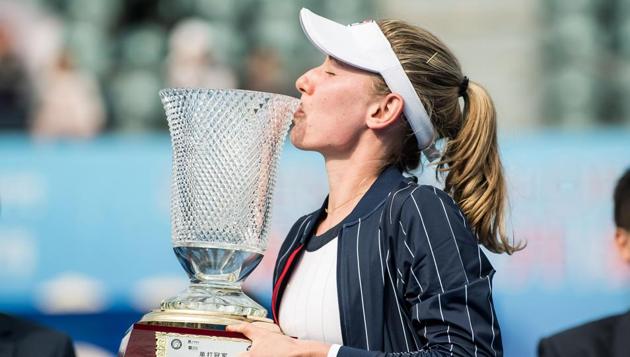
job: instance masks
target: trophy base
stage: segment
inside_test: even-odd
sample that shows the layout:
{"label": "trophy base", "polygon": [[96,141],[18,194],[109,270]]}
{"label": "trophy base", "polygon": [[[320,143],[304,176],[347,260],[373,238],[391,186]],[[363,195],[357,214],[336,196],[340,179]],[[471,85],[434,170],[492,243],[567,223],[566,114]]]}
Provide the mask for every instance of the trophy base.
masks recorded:
{"label": "trophy base", "polygon": [[270,319],[253,316],[228,315],[215,312],[184,310],[155,310],[145,315],[138,323],[133,325],[130,332],[123,340],[119,356],[130,357],[197,357],[201,356],[234,357],[247,350],[252,342],[239,333],[225,331],[226,325],[244,322],[259,321],[273,323]]}
{"label": "trophy base", "polygon": [[268,315],[266,309],[245,294],[241,291],[240,283],[234,283],[219,285],[218,281],[212,284],[202,283],[192,284],[184,291],[176,296],[164,300],[161,304],[161,309],[168,311],[181,311],[185,313],[189,311],[203,311],[209,313],[218,313],[222,315],[264,317]]}
{"label": "trophy base", "polygon": [[252,342],[240,334],[224,331],[166,326],[155,324],[135,323],[132,328],[127,342],[119,356],[130,357],[197,357],[201,356],[236,357],[241,353],[247,351]]}

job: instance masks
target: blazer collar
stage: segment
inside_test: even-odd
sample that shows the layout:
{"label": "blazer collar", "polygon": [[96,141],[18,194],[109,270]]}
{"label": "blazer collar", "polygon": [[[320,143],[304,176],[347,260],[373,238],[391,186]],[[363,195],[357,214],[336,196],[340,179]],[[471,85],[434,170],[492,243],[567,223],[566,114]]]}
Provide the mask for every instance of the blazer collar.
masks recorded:
{"label": "blazer collar", "polygon": [[[401,185],[406,179],[398,168],[394,166],[387,166],[381,173],[356,206],[344,220],[345,224],[350,224],[359,220],[358,219],[366,216],[370,213],[382,202],[386,199],[390,192]],[[325,209],[328,203],[328,197],[327,195],[322,205],[317,211],[312,213],[308,223],[308,227],[305,229],[300,241],[304,243],[308,237],[312,236],[316,225],[322,218],[325,213]]]}
{"label": "blazer collar", "polygon": [[366,216],[374,210],[379,204],[385,200],[391,191],[398,187],[405,178],[397,167],[393,166],[389,166],[383,171],[361,199],[357,205],[345,220],[348,224],[357,221],[358,219]]}

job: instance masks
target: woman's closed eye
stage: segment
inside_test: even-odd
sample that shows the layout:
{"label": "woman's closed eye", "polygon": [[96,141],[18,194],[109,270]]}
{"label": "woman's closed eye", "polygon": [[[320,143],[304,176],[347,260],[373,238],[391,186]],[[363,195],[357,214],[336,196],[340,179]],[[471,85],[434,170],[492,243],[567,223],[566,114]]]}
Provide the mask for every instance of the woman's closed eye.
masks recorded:
{"label": "woman's closed eye", "polygon": [[325,73],[331,76],[335,76],[336,74],[336,73],[329,71],[325,71]]}

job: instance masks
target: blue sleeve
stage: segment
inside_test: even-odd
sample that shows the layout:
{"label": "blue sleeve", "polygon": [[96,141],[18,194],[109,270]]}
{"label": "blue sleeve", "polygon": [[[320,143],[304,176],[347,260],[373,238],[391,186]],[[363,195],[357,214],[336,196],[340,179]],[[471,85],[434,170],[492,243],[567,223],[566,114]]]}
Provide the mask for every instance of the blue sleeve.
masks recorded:
{"label": "blue sleeve", "polygon": [[494,270],[480,249],[466,219],[454,201],[444,192],[430,186],[418,186],[406,199],[399,214],[394,216],[400,220],[393,224],[398,226],[393,232],[392,244],[396,245],[393,266],[397,271],[396,289],[401,297],[399,302],[414,330],[416,336],[405,336],[414,339],[419,348],[413,351],[393,353],[371,352],[343,346],[338,352],[339,357],[365,356],[503,356],[499,329],[492,300],[492,277]]}

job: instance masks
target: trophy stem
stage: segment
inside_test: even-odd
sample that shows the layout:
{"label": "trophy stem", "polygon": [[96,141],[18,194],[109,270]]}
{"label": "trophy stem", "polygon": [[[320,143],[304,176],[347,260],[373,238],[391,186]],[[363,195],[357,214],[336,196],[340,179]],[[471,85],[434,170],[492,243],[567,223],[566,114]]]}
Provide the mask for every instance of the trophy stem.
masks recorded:
{"label": "trophy stem", "polygon": [[185,310],[208,311],[219,312],[224,314],[246,316],[261,317],[265,317],[267,313],[266,309],[245,294],[243,293],[240,282],[221,282],[213,281],[211,282],[194,282],[184,291],[176,296],[164,300],[161,304],[161,309],[166,310]]}

